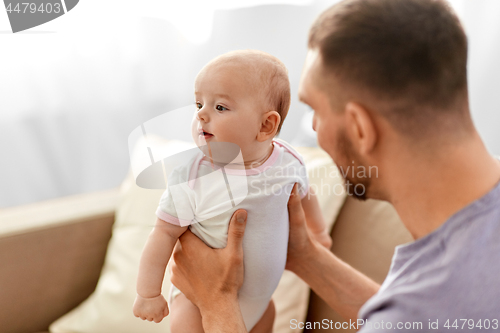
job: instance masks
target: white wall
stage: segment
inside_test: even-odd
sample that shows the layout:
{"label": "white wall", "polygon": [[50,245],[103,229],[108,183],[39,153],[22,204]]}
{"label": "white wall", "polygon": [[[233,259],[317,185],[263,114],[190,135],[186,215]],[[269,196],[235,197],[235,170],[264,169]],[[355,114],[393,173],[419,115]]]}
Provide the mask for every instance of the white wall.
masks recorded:
{"label": "white wall", "polygon": [[[305,109],[296,99],[298,81],[306,49],[306,36],[310,24],[325,5],[308,6],[274,5],[215,12],[211,37],[205,44],[192,44],[169,22],[161,18],[135,17],[127,11],[131,21],[117,20],[110,22],[101,13],[96,16],[90,3],[83,1],[66,16],[31,31],[17,34],[0,33],[0,41],[5,51],[0,54],[0,150],[1,154],[0,175],[0,207],[4,207],[78,193],[98,190],[118,186],[125,176],[129,168],[127,137],[134,128],[150,118],[179,107],[193,103],[193,82],[197,73],[210,59],[229,50],[247,48],[260,49],[271,53],[282,59],[289,69],[294,100],[282,133],[283,138],[292,140]],[[69,20],[86,23],[84,31],[74,22],[68,27]],[[0,22],[0,30],[9,28],[5,20]]]}
{"label": "white wall", "polygon": [[[292,141],[298,134],[305,109],[295,98],[306,49],[307,31],[314,18],[334,1],[318,1],[305,6],[273,5],[241,9],[215,11],[210,40],[203,44],[192,44],[169,22],[161,18],[161,13],[150,7],[146,15],[159,17],[144,17],[144,12],[133,12],[134,1],[111,1],[103,8],[103,2],[84,0],[67,15],[23,34],[10,34],[5,14],[0,9],[0,42],[3,48],[0,57],[0,207],[4,207],[78,193],[118,186],[129,169],[127,136],[136,126],[152,117],[193,102],[193,80],[199,69],[215,56],[233,49],[252,48],[264,50],[282,59],[289,69],[293,96],[292,106],[282,131],[282,138]],[[457,0],[453,3],[458,8],[465,23],[470,41],[469,81],[473,118],[492,153],[500,154],[500,132],[496,129],[500,121],[500,19],[500,0]],[[199,10],[191,19],[198,20]],[[155,1],[149,0],[148,5],[153,6]]]}
{"label": "white wall", "polygon": [[457,6],[468,36],[469,46],[468,79],[471,111],[475,124],[491,153],[500,155],[500,1],[494,0],[481,0],[477,1],[461,0],[461,4]]}

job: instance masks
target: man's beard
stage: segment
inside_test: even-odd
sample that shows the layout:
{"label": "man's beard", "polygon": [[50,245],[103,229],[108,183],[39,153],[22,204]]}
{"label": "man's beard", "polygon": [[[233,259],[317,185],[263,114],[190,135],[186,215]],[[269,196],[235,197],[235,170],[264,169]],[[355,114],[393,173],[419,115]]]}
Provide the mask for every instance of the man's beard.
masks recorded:
{"label": "man's beard", "polygon": [[[352,144],[345,133],[345,130],[339,130],[337,139],[338,145],[339,159],[337,166],[341,175],[344,179],[344,183],[347,194],[359,200],[363,201],[369,198],[367,195],[371,182],[371,178],[366,176],[368,169],[354,149]],[[359,174],[363,177],[358,177]]]}

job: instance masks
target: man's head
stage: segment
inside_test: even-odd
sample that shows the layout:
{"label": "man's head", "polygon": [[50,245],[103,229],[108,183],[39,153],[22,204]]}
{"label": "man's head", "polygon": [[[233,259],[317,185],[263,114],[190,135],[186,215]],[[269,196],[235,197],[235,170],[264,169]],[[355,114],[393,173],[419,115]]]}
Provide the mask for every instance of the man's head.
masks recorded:
{"label": "man's head", "polygon": [[250,50],[228,52],[218,57],[209,62],[199,73],[195,82],[195,99],[197,111],[193,120],[193,136],[198,145],[203,145],[207,141],[231,142],[237,144],[242,150],[244,154],[262,143],[270,140],[278,133],[287,114],[290,104],[290,87],[287,70],[283,63],[275,57],[262,51]]}
{"label": "man's head", "polygon": [[[473,129],[468,107],[466,66],[467,62],[467,40],[459,20],[444,0],[346,0],[335,5],[320,15],[311,28],[308,41],[309,51],[299,91],[300,98],[315,110],[314,124],[320,145],[330,153],[339,166],[345,168],[351,165],[368,167],[368,162],[377,163],[372,154],[381,140],[381,127],[393,132],[394,136],[410,147],[425,146],[466,137]],[[352,183],[364,183],[369,194],[371,179],[346,176]]]}

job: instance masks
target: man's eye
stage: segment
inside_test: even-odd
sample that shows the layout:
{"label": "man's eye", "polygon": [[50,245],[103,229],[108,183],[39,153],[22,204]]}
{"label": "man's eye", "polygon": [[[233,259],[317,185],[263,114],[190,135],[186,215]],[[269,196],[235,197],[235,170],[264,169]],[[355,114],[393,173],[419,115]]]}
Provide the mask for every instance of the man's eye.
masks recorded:
{"label": "man's eye", "polygon": [[218,111],[223,111],[228,110],[228,109],[220,105],[217,105],[216,108]]}
{"label": "man's eye", "polygon": [[202,108],[203,107],[201,103],[196,103],[196,106],[198,110]]}

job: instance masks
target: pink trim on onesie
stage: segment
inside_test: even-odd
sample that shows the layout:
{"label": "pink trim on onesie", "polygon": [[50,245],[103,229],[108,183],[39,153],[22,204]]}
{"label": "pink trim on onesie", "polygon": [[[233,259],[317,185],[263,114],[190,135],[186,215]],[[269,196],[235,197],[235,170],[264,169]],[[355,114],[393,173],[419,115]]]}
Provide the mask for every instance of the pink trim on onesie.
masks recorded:
{"label": "pink trim on onesie", "polygon": [[[282,147],[292,155],[303,165],[305,164],[301,156],[297,154],[291,146],[284,142],[278,139],[279,140],[273,140],[273,151],[270,156],[263,164],[256,168],[248,169],[238,169],[224,168],[225,174],[235,175],[239,175],[244,176],[255,175],[264,172],[266,169],[274,164],[278,158],[279,154],[279,149],[278,151],[277,146]],[[202,164],[211,166],[211,163],[203,159],[204,154],[200,154],[193,162],[190,170],[188,183],[190,188],[193,189],[194,187],[198,170],[200,164]],[[300,195],[302,199],[307,195],[310,185],[304,195]]]}
{"label": "pink trim on onesie", "polygon": [[193,222],[189,220],[180,219],[169,214],[164,212],[158,207],[156,211],[156,213],[157,217],[164,221],[174,225],[181,226],[187,226],[189,225]]}
{"label": "pink trim on onesie", "polygon": [[[254,175],[264,172],[266,169],[274,164],[278,158],[279,154],[279,151],[273,147],[273,151],[270,156],[263,164],[256,168],[248,169],[239,169],[223,168],[226,173],[226,174],[235,175],[239,175],[243,176]],[[200,162],[206,165],[210,165],[211,164],[207,161],[203,160]],[[272,142],[275,143],[275,141]]]}
{"label": "pink trim on onesie", "polygon": [[303,160],[302,157],[295,152],[294,149],[292,149],[290,145],[280,140],[274,140],[273,142],[278,145],[284,148],[298,160],[303,165],[305,165]]}

